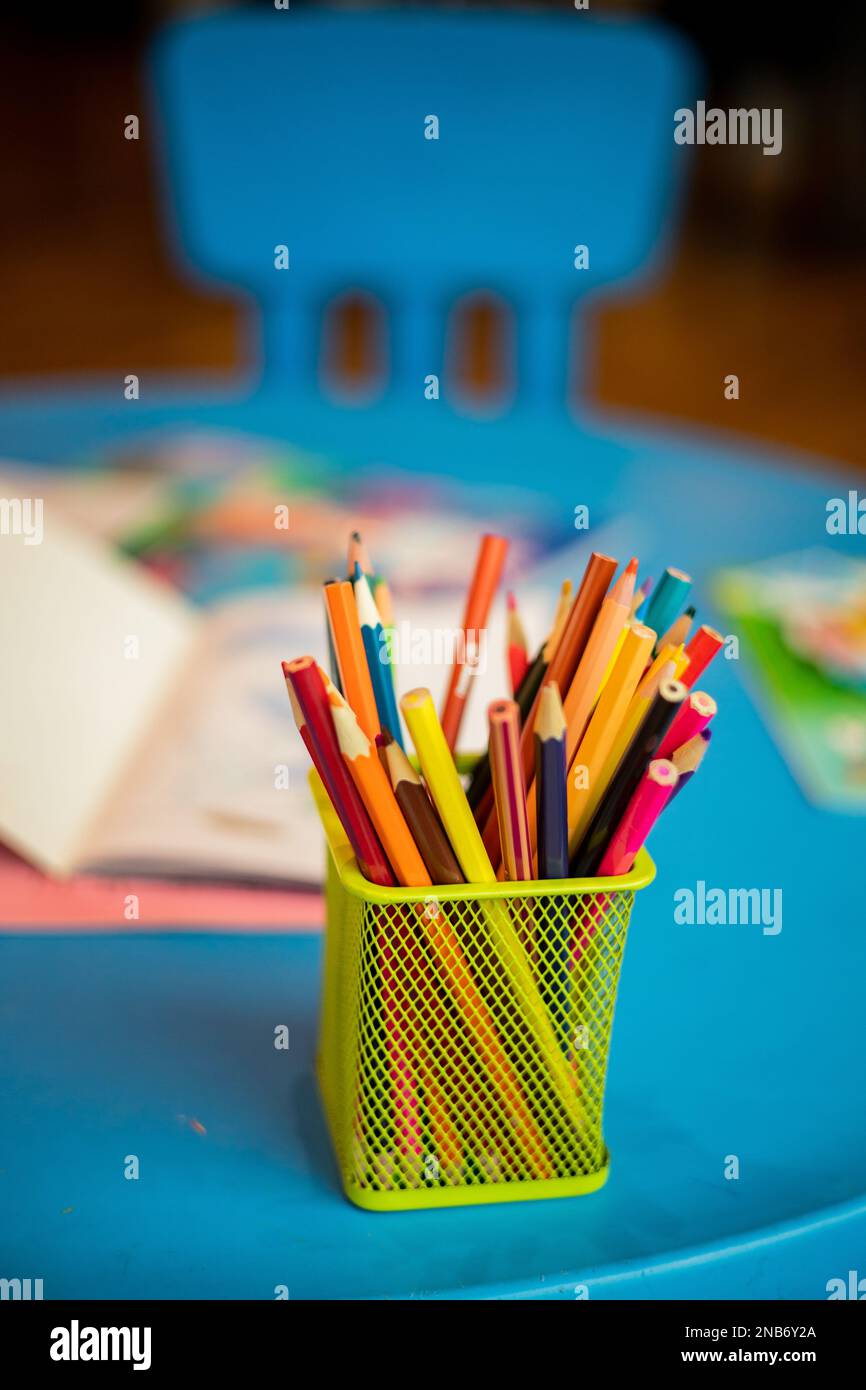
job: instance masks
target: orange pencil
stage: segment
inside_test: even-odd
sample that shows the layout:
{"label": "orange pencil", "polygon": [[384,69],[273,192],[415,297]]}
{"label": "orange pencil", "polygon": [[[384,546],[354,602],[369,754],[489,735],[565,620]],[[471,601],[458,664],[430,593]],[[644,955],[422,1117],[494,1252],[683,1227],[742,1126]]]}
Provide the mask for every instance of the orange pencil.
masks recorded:
{"label": "orange pencil", "polygon": [[601,681],[625,623],[629,616],[637,569],[637,559],[633,558],[604,601],[581,660],[563,704],[567,725],[567,756],[569,763],[586,727]]}
{"label": "orange pencil", "polygon": [[473,674],[477,662],[481,631],[485,631],[492,602],[500,581],[509,541],[496,535],[486,534],[482,538],[474,572],[469,589],[462,625],[464,649],[454,664],[441,716],[441,724],[449,749],[454,752]]}
{"label": "orange pencil", "polygon": [[675,620],[664,634],[659,639],[657,643],[657,650],[661,652],[667,645],[677,646],[684,644],[689,634],[696,611],[694,607],[690,606]]}
{"label": "orange pencil", "polygon": [[[604,674],[621,632],[629,617],[637,570],[637,559],[633,558],[604,599],[563,704],[566,721],[566,762],[569,767],[586,728]],[[532,850],[535,855],[537,847],[536,788],[533,782],[527,797],[527,802]]]}
{"label": "orange pencil", "polygon": [[[656,636],[652,629],[636,623],[628,628],[620,655],[600,697],[569,769],[567,794],[569,845],[569,853],[573,852],[604,790],[603,770],[644,670],[647,656],[651,653]],[[584,774],[580,779],[576,776],[579,769]]]}
{"label": "orange pencil", "polygon": [[[556,681],[561,693],[568,689],[586,646],[617,565],[612,557],[592,552],[578,590],[545,672],[545,681]],[[535,749],[534,727],[540,704],[540,687],[531,708],[523,722],[521,736],[521,755],[528,793],[528,805],[531,833],[535,822],[535,800],[534,777]],[[497,818],[491,790],[488,807],[479,811],[479,825],[483,824],[483,841],[492,863],[496,868],[501,858]]]}
{"label": "orange pencil", "polygon": [[381,731],[362,637],[353,587],[349,581],[332,580],[325,584],[324,591],[331,633],[336,654],[343,694],[354,711],[363,730],[371,740]]}
{"label": "orange pencil", "polygon": [[549,665],[555,654],[563,634],[570,613],[572,600],[572,582],[567,578],[562,584],[559,598],[552,625],[543,649],[543,660]]}
{"label": "orange pencil", "polygon": [[348,705],[332,705],[331,712],[340,751],[384,848],[398,881],[405,887],[430,886],[431,880],[425,865],[400,809],[389,779],[378,757],[374,746],[363,732],[353,711]]}

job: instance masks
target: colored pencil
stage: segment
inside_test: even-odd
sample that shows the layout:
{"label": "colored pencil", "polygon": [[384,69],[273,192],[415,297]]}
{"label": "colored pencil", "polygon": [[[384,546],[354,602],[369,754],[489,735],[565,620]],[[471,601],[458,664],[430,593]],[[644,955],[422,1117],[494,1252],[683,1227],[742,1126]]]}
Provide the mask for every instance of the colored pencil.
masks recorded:
{"label": "colored pencil", "polygon": [[[418,689],[403,696],[401,707],[416,749],[426,782],[467,882],[482,884],[495,884],[496,877],[466,799],[428,689]],[[504,903],[481,896],[479,905],[487,925],[490,944],[510,986],[513,997],[546,1063],[549,1079],[558,1100],[573,1124],[581,1126],[584,1114],[573,1088],[573,1077],[562,1054],[523,948]]]}
{"label": "colored pencil", "polygon": [[677,681],[667,681],[661,684],[632,741],[625,750],[589,823],[577,848],[572,850],[570,864],[572,875],[576,877],[590,876],[598,872],[598,866],[616,826],[621,819],[629,800],[687,693],[684,685]]}
{"label": "colored pencil", "polygon": [[653,581],[651,577],[647,577],[636,590],[632,602],[630,616],[632,619],[638,617],[642,608],[648,597],[653,585]]}
{"label": "colored pencil", "polygon": [[[562,702],[567,725],[566,736],[566,758],[570,769],[577,748],[582,739],[598,694],[600,682],[629,614],[637,568],[637,558],[632,559],[604,600],[569,689]],[[533,787],[528,796],[530,831],[533,853],[537,847],[537,828]],[[571,832],[571,776],[569,778],[570,836]]]}
{"label": "colored pencil", "polygon": [[633,696],[601,772],[601,795],[606,790],[622,757],[648,712],[661,682],[676,679],[676,664],[669,658],[656,669],[656,663],[645,673]]}
{"label": "colored pencil", "polygon": [[532,856],[530,851],[525,789],[520,758],[518,705],[513,701],[495,701],[488,706],[489,742],[493,784],[506,877],[514,882],[532,878]]}
{"label": "colored pencil", "polygon": [[[588,562],[577,594],[573,602],[560,637],[550,658],[544,679],[555,680],[561,693],[569,689],[601,608],[604,598],[617,567],[616,559],[593,551]],[[521,743],[524,773],[528,783],[534,767],[534,724],[540,702],[537,698],[523,724]]]}
{"label": "colored pencil", "polygon": [[694,691],[689,693],[676,715],[665,737],[658,748],[657,757],[670,758],[675,750],[690,740],[704,729],[717,712],[716,700],[703,691]]}
{"label": "colored pencil", "polygon": [[671,796],[678,780],[678,773],[673,763],[667,760],[657,759],[651,761],[633,794],[615,831],[599,866],[599,877],[618,876],[630,872],[637,854],[646,841],[649,833]]}
{"label": "colored pencil", "polygon": [[407,887],[429,886],[431,881],[422,857],[402,814],[389,779],[378,758],[375,747],[361,729],[354,713],[348,705],[332,707],[331,712],[339,748],[399,883]]}
{"label": "colored pencil", "polygon": [[380,726],[388,730],[398,743],[403,746],[400,718],[393,683],[390,655],[385,635],[366,575],[361,570],[360,565],[356,563],[353,587],[362,639]]}
{"label": "colored pencil", "polygon": [[337,815],[348,838],[364,876],[380,886],[394,887],[395,880],[369,817],[340,753],[332,715],[332,706],[320,671],[312,657],[307,656],[283,664],[284,677],[291,685],[315,754],[313,760]]}
{"label": "colored pencil", "polygon": [[656,650],[660,651],[669,645],[676,647],[685,643],[688,637],[696,611],[694,606],[689,606],[670,626],[664,634],[658,639]]}
{"label": "colored pencil", "polygon": [[323,600],[325,615],[325,622],[328,652],[328,665],[331,681],[335,688],[340,689],[340,683],[339,668],[328,613],[328,606],[323,591]]}
{"label": "colored pencil", "polygon": [[572,600],[572,584],[569,579],[565,579],[562,584],[553,622],[548,636],[542,650],[545,661],[548,663],[552,660],[563,634],[569,616]]}
{"label": "colored pencil", "polygon": [[[545,671],[545,679],[556,681],[561,693],[569,688],[594,626],[617,565],[612,557],[592,552],[563,630]],[[527,782],[527,801],[531,840],[535,849],[534,833],[535,829],[534,742],[534,724],[540,702],[538,696],[522,724],[521,747],[524,774]],[[479,814],[485,846],[494,864],[498,865],[501,858],[495,809],[490,809],[485,817]]]}
{"label": "colored pencil", "polygon": [[[550,633],[529,665],[514,697],[519,705],[521,732],[521,756],[523,757],[523,729],[546,677],[548,666],[559,643],[568,616],[572,586],[570,580],[565,580],[561,588],[559,600]],[[486,749],[478,759],[472,772],[467,790],[467,797],[478,824],[484,827],[488,816],[493,809],[493,796],[488,753]],[[524,777],[531,778],[531,771],[527,772],[524,760]]]}
{"label": "colored pencil", "polygon": [[538,877],[542,879],[559,879],[568,877],[567,794],[566,779],[565,738],[566,725],[559,691],[555,681],[547,681],[543,689],[535,730],[536,752],[536,779],[538,814]]}
{"label": "colored pencil", "polygon": [[389,587],[385,579],[373,569],[366,547],[359,532],[354,530],[350,536],[348,551],[347,578],[353,581],[355,574],[355,564],[360,565],[361,570],[367,577],[373,599],[387,639],[394,622],[393,607]]}
{"label": "colored pencil", "polygon": [[496,535],[486,534],[482,538],[467,598],[461,626],[464,648],[455,661],[442,710],[441,725],[448,746],[452,753],[456,745],[473,674],[477,661],[481,635],[486,629],[491,605],[500,581],[509,541]]}
{"label": "colored pencil", "polygon": [[685,604],[691,585],[691,577],[679,570],[669,567],[663,574],[650,599],[644,617],[644,622],[658,633],[665,633]]}
{"label": "colored pencil", "polygon": [[615,666],[625,640],[627,632],[632,622],[628,618],[620,631],[597,689],[597,697],[601,694]]}
{"label": "colored pencil", "polygon": [[637,624],[628,628],[621,653],[610,679],[601,694],[583,737],[570,764],[567,790],[569,847],[571,851],[575,849],[605,789],[602,773],[606,761],[642,676],[647,657],[651,653],[656,634],[647,627]]}
{"label": "colored pencil", "polygon": [[[377,913],[377,941],[381,978],[381,998],[392,1103],[396,1120],[398,1151],[407,1178],[413,1186],[420,1178],[420,1157],[423,1151],[416,1051],[412,1044],[413,1021],[406,1000],[408,961],[412,940],[412,928],[403,909],[383,909]],[[397,802],[389,780],[372,745],[360,727],[353,711],[347,704],[331,709],[339,748],[400,884],[407,887],[429,887],[430,877]]]}
{"label": "colored pencil", "polygon": [[695,682],[714,658],[724,644],[724,636],[708,625],[702,625],[692,637],[686,648],[686,654],[689,658],[689,665],[683,677],[684,682],[689,688],[693,687]]}
{"label": "colored pencil", "polygon": [[437,885],[458,884],[465,881],[438,815],[419,777],[402,748],[385,731],[376,738],[384,757],[391,784],[398,804],[433,883]]}
{"label": "colored pencil", "polygon": [[679,778],[672,794],[672,800],[676,797],[699,768],[708,750],[710,741],[712,737],[712,729],[706,728],[697,735],[675,751],[670,758],[679,773]]}
{"label": "colored pencil", "polygon": [[369,576],[373,572],[366,546],[359,531],[355,530],[350,533],[347,558],[347,578],[351,580],[354,576],[356,564],[360,565],[362,572]]}
{"label": "colored pencil", "polygon": [[296,726],[317,773],[327,790],[327,775],[323,764],[320,759],[302,711],[286,668],[287,664],[283,661],[282,665],[285,684]]}
{"label": "colored pencil", "polygon": [[659,646],[655,656],[647,669],[647,676],[656,676],[655,684],[657,689],[658,681],[658,673],[669,661],[673,661],[675,666],[675,678],[680,679],[680,672],[686,668],[688,663],[682,644],[676,647],[669,645]]}
{"label": "colored pencil", "polygon": [[[536,759],[535,779],[538,813],[538,877],[542,879],[560,879],[568,877],[567,799],[565,745],[565,720],[557,683],[550,681],[544,685],[535,727]],[[556,897],[539,902],[539,923],[536,933],[536,946],[544,966],[541,978],[544,996],[550,1008],[556,1031],[565,1052],[569,1052],[570,975],[569,970],[571,925],[565,897]]]}
{"label": "colored pencil", "polygon": [[380,728],[375,699],[353,589],[351,582],[334,580],[325,584],[324,592],[340,677],[340,687],[368,738],[373,739]]}
{"label": "colored pencil", "polygon": [[507,611],[507,657],[512,695],[515,696],[527,671],[529,663],[526,634],[517,609],[516,599],[512,591],[506,595]]}
{"label": "colored pencil", "polygon": [[[467,798],[479,825],[485,824],[487,816],[493,808],[493,796],[489,752],[486,748],[474,766],[467,790]],[[521,729],[529,710],[533,705],[546,673],[547,663],[544,658],[545,647],[541,647],[534,660],[529,666],[515,698],[519,709]]]}

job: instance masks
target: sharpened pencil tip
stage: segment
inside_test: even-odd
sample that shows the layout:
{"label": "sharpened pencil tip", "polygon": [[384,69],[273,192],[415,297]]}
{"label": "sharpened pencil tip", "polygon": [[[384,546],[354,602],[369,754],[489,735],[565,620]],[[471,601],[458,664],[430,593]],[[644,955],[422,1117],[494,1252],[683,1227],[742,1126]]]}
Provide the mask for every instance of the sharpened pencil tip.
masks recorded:
{"label": "sharpened pencil tip", "polygon": [[638,561],[637,557],[632,557],[625,571],[626,574],[636,575],[638,568]]}

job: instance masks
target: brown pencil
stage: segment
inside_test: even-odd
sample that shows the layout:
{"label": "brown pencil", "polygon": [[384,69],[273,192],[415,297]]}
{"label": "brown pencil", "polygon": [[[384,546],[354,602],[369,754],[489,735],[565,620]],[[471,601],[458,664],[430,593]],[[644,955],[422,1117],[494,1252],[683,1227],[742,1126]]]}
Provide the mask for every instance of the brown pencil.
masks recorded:
{"label": "brown pencil", "polygon": [[[545,673],[545,681],[555,680],[561,692],[568,691],[617,566],[615,558],[592,552],[566,623]],[[535,749],[534,728],[540,702],[540,691],[522,727],[521,742],[521,756],[528,797],[532,804],[530,829],[534,818],[534,800],[533,791]],[[489,812],[483,830],[485,847],[495,867],[500,863],[498,824],[494,806]]]}
{"label": "brown pencil", "polygon": [[404,752],[386,730],[377,736],[377,745],[386,767],[396,799],[434,885],[457,884],[464,882],[463,875],[435,809],[420,778]]}

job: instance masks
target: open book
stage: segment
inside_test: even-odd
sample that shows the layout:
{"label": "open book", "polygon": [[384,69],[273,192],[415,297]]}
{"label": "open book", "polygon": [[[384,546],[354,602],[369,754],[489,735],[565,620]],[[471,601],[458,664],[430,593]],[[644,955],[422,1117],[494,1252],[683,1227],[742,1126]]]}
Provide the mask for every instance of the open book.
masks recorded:
{"label": "open book", "polygon": [[306,786],[307,756],[293,726],[279,665],[281,657],[302,649],[323,657],[322,605],[314,593],[296,590],[259,592],[202,611],[97,540],[78,534],[47,508],[39,544],[11,531],[0,538],[0,647],[5,659],[0,703],[0,840],[49,873],[60,876],[87,870],[305,883],[319,879],[323,853]]}
{"label": "open book", "polygon": [[[308,789],[309,759],[292,721],[280,660],[304,654],[326,659],[324,608],[319,590],[299,587],[258,589],[202,610],[97,538],[78,533],[48,500],[39,544],[7,527],[0,540],[0,646],[5,664],[0,696],[0,841],[55,877],[88,872],[238,880],[304,886],[322,881],[324,841]],[[453,594],[413,598],[406,606],[411,632],[398,610],[397,690],[428,684],[438,702],[449,673],[445,645],[463,609],[462,575]],[[488,632],[486,658],[474,681],[460,746],[480,749],[486,742],[486,705],[505,694],[504,601],[500,596]],[[550,624],[554,595],[546,585],[521,591],[521,607],[529,632],[542,635]]]}

